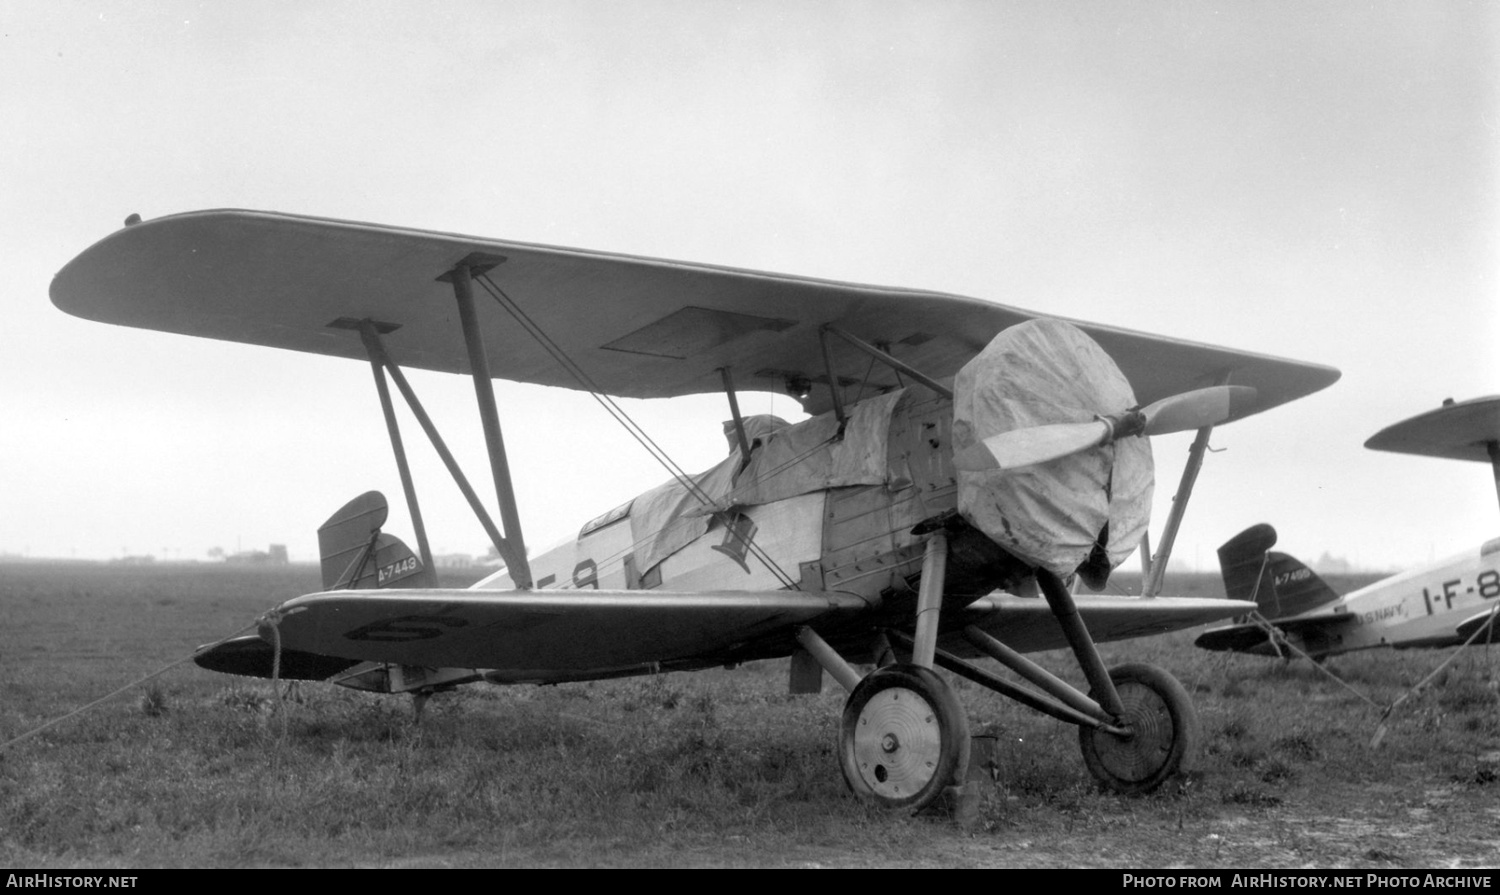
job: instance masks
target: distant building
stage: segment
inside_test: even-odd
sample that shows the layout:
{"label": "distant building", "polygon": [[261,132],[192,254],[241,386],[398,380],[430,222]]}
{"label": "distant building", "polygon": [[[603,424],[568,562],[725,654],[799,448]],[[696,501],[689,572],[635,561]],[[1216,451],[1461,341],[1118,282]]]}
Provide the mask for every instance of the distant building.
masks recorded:
{"label": "distant building", "polygon": [[267,551],[248,551],[227,555],[225,561],[231,564],[266,565],[285,565],[289,564],[287,548],[285,544],[272,544]]}
{"label": "distant building", "polygon": [[1351,562],[1341,557],[1335,557],[1325,551],[1320,557],[1311,564],[1312,568],[1319,573],[1333,575],[1349,574],[1354,571]]}

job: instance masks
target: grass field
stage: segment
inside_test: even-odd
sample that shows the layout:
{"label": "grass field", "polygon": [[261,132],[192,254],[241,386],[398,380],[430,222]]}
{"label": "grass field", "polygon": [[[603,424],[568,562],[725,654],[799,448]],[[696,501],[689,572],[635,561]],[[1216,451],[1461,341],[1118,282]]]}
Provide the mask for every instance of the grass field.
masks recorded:
{"label": "grass field", "polygon": [[[189,664],[0,752],[0,864],[20,868],[200,866],[746,866],[1297,867],[1423,868],[1500,866],[1500,651],[1470,650],[1392,715],[1379,748],[1370,746],[1382,711],[1451,653],[1374,651],[1329,662],[1348,689],[1310,665],[1202,652],[1185,633],[1106,646],[1106,660],[1158,663],[1184,681],[1200,711],[1204,745],[1193,773],[1161,793],[1131,800],[1098,792],[1083,767],[1075,731],[959,680],[954,684],[994,757],[975,823],[964,829],[943,815],[912,817],[869,810],[846,792],[833,751],[843,694],[831,684],[818,696],[786,696],[786,664],[550,687],[471,687],[432,698],[421,726],[413,725],[410,700],[302,684],[283,701],[268,684],[212,674]],[[316,568],[15,563],[0,566],[1,741],[17,736],[240,629],[276,601],[319,588]],[[1222,594],[1215,575],[1168,580],[1173,593]],[[1081,679],[1069,654],[1036,656],[1061,677]]]}

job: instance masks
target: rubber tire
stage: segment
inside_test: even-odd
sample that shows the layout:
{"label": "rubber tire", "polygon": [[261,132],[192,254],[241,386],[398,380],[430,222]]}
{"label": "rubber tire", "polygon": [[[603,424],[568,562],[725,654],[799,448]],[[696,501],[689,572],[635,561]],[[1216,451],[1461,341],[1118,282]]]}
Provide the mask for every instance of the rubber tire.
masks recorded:
{"label": "rubber tire", "polygon": [[1134,737],[1123,739],[1090,727],[1079,727],[1080,746],[1087,769],[1104,787],[1121,794],[1135,795],[1151,793],[1173,776],[1186,770],[1197,753],[1200,737],[1197,713],[1184,687],[1168,672],[1148,664],[1124,664],[1109,671],[1125,710],[1125,716],[1120,720],[1135,730]]}
{"label": "rubber tire", "polygon": [[[967,714],[951,689],[934,671],[907,663],[880,667],[863,678],[846,701],[841,721],[839,752],[840,766],[849,787],[860,799],[883,808],[919,811],[941,795],[946,787],[963,782],[959,779],[968,769],[970,742]],[[895,751],[882,747],[889,737]]]}

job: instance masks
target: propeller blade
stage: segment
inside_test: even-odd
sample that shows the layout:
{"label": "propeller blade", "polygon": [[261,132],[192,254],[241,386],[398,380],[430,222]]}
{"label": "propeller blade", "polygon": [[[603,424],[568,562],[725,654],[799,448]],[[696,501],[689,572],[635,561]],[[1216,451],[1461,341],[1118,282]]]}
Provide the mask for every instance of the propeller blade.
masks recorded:
{"label": "propeller blade", "polygon": [[965,450],[956,453],[954,461],[957,468],[966,471],[982,471],[992,469],[1014,469],[1042,463],[1088,449],[1106,440],[1111,432],[1109,424],[1100,419],[1088,422],[1055,424],[1012,430],[992,436]]}
{"label": "propeller blade", "polygon": [[1143,434],[1151,436],[1193,430],[1223,422],[1256,399],[1257,390],[1247,386],[1216,386],[1173,395],[1152,403],[1142,410],[1146,421]]}
{"label": "propeller blade", "polygon": [[1015,469],[1047,462],[1085,450],[1119,437],[1135,434],[1150,436],[1198,429],[1225,421],[1256,399],[1257,391],[1249,386],[1215,386],[1170,396],[1148,405],[1137,414],[1133,412],[1082,423],[1053,424],[1013,430],[985,438],[979,443],[954,455],[955,467],[965,471],[983,471],[993,469]]}

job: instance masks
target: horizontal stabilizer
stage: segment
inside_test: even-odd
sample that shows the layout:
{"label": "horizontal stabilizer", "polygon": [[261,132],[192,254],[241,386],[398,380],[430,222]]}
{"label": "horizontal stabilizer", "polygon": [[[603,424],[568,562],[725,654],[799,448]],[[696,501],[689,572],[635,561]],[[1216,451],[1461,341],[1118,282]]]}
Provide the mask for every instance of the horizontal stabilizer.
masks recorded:
{"label": "horizontal stabilizer", "polygon": [[[1341,636],[1337,632],[1345,626],[1354,623],[1356,616],[1352,613],[1340,611],[1275,622],[1274,626],[1306,653],[1316,656],[1333,648]],[[1205,631],[1193,642],[1200,648],[1216,651],[1230,651],[1274,656],[1281,654],[1270,642],[1265,626],[1257,624],[1241,624]]]}
{"label": "horizontal stabilizer", "polygon": [[435,573],[423,565],[420,560],[406,544],[392,534],[379,533],[366,562],[359,567],[359,572],[345,587],[351,589],[436,586]]}
{"label": "horizontal stabilizer", "polygon": [[275,650],[273,645],[256,635],[247,635],[215,645],[201,648],[193,657],[196,664],[208,670],[229,674],[270,679],[319,681],[324,680],[357,664],[357,660],[337,658],[304,651],[283,649],[281,653],[279,675],[275,673]]}
{"label": "horizontal stabilizer", "polygon": [[1274,653],[1269,644],[1268,632],[1263,626],[1255,624],[1240,624],[1208,630],[1199,635],[1194,642],[1197,647],[1213,651],[1242,652],[1242,653],[1261,652]]}

